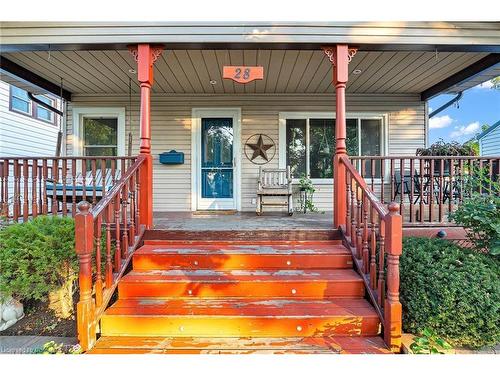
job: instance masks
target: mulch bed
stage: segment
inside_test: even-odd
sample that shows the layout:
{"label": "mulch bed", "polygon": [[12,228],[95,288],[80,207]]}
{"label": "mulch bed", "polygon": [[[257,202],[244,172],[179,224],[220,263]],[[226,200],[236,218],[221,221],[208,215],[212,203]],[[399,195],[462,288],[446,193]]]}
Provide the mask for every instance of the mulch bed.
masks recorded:
{"label": "mulch bed", "polygon": [[[27,336],[47,336],[70,337],[74,337],[77,335],[75,318],[71,319],[62,319],[55,317],[54,313],[48,307],[48,302],[25,302],[24,307],[25,317],[6,330],[0,332],[0,336],[16,336],[20,335]],[[76,313],[76,305],[75,307],[75,315]]]}

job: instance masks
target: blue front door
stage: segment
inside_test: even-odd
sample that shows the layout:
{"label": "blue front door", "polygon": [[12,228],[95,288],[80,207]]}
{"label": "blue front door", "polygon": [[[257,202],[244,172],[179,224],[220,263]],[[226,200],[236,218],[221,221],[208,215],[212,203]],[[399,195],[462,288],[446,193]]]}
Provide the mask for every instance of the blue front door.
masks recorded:
{"label": "blue front door", "polygon": [[202,156],[201,161],[201,198],[212,199],[233,199],[233,193],[233,118],[202,118],[201,125],[201,152]]}

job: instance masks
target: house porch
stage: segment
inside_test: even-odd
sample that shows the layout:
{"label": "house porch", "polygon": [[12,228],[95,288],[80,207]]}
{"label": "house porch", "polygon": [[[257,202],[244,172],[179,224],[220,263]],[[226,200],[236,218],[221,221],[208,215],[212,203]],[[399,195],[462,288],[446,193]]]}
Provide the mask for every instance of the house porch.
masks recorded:
{"label": "house porch", "polygon": [[[146,42],[131,46],[111,46],[97,51],[82,44],[73,52],[64,47],[51,53],[49,62],[44,52],[12,49],[6,53],[2,67],[18,72],[26,82],[36,75],[48,91],[50,81],[64,73],[67,100],[89,109],[89,103],[96,107],[119,102],[128,126],[127,132],[135,132],[132,157],[124,162],[121,174],[98,200],[96,169],[107,170],[107,158],[94,155],[71,156],[65,161],[89,166],[92,184],[83,183],[83,201],[64,211],[68,191],[76,197],[75,183],[68,189],[62,180],[63,213],[75,215],[75,249],[78,255],[80,296],[77,314],[79,340],[86,351],[103,344],[109,353],[117,348],[119,337],[128,336],[126,350],[134,350],[154,336],[174,337],[174,345],[186,337],[212,338],[253,336],[272,340],[293,337],[325,339],[326,345],[332,337],[351,336],[357,345],[367,337],[377,337],[377,349],[400,351],[403,309],[399,300],[399,259],[402,249],[405,191],[401,190],[399,204],[393,201],[396,195],[373,192],[373,178],[350,159],[348,130],[349,104],[361,97],[373,107],[381,108],[392,99],[399,102],[393,135],[387,138],[386,147],[397,136],[401,141],[393,157],[402,159],[426,142],[427,118],[426,100],[442,91],[462,90],[464,81],[498,64],[500,57],[486,49],[473,51],[467,44],[450,47],[416,44],[404,46],[350,45],[345,41],[302,44],[276,44],[274,39],[261,54],[261,45],[224,45],[204,45],[162,46]],[[287,218],[267,213],[260,218],[245,213],[216,217],[162,213],[154,217],[155,195],[162,203],[158,181],[158,154],[179,143],[191,157],[201,153],[191,148],[193,138],[176,137],[171,129],[190,129],[195,108],[224,107],[236,99],[231,108],[241,107],[243,116],[252,113],[264,130],[272,119],[276,136],[282,107],[265,112],[270,99],[282,105],[287,97],[289,107],[318,111],[328,110],[330,137],[335,139],[327,164],[331,214]],[[10,195],[9,176],[13,176],[15,218],[30,216],[30,159],[4,158],[2,176],[4,199]],[[443,175],[445,163],[441,161],[439,196],[435,197],[433,163],[427,173],[410,162],[409,197],[410,209],[415,209],[414,172],[419,169],[419,178],[428,180],[416,194],[444,203],[445,179],[453,181],[454,174]],[[222,78],[221,65],[265,65],[268,79],[243,86]],[[285,232],[283,225],[291,225],[290,233],[322,231],[327,219],[332,238],[310,241],[275,239],[270,245],[261,238],[270,227],[273,233]],[[42,165],[41,184],[47,184],[49,162],[54,184],[69,173],[64,160],[56,158]],[[190,194],[192,169],[177,171],[186,183],[178,185],[166,174],[167,191]],[[42,198],[42,212],[58,212],[57,192],[52,184],[52,200],[44,186],[32,201]],[[72,111],[66,118],[67,136],[78,146],[79,120]],[[216,238],[218,227],[233,227],[225,232],[238,234],[239,238]],[[196,233],[196,238],[172,239],[172,232]],[[397,171],[390,162],[390,183],[395,191]],[[157,140],[166,140],[166,149],[154,149]],[[406,175],[402,161],[399,176],[405,185]],[[415,119],[419,129],[405,133]],[[247,201],[252,191],[253,178],[250,173]],[[213,237],[204,237],[202,226],[207,226]],[[371,155],[388,156],[380,149]],[[268,246],[268,253],[260,252],[261,245]],[[306,120],[306,129],[311,127],[310,115]],[[407,108],[408,101],[415,101],[413,108]],[[370,112],[364,104],[359,111]],[[246,162],[254,172],[258,168]],[[239,169],[237,159],[232,168]]]}

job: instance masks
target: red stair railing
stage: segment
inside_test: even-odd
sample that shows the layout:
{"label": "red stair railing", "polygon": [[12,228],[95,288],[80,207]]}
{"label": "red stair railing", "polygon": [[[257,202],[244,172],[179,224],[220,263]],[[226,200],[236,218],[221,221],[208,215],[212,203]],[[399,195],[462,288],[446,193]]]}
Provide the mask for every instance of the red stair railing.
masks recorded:
{"label": "red stair railing", "polygon": [[141,179],[144,175],[144,156],[140,155],[116,183],[102,198],[95,206],[85,200],[77,204],[78,211],[75,217],[75,246],[79,262],[79,285],[80,295],[77,307],[77,327],[79,343],[84,351],[90,349],[95,343],[98,324],[130,260],[133,253],[140,243],[145,227],[142,223],[138,200],[140,199]]}
{"label": "red stair railing", "polygon": [[346,155],[341,155],[338,160],[345,167],[346,177],[345,187],[336,186],[337,189],[346,189],[346,198],[345,227],[341,228],[345,236],[346,245],[351,249],[356,267],[363,277],[367,292],[381,319],[384,331],[384,340],[392,351],[399,352],[401,345],[402,323],[402,308],[399,299],[399,258],[402,253],[402,217],[399,212],[399,204],[394,202],[389,204],[387,208],[378,199]]}

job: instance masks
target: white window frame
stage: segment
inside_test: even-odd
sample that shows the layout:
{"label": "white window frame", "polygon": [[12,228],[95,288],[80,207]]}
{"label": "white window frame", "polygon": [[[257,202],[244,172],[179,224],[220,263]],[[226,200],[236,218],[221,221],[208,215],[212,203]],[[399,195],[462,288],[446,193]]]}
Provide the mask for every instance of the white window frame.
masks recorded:
{"label": "white window frame", "polygon": [[72,109],[73,127],[73,156],[83,156],[84,141],[83,138],[83,118],[86,117],[94,118],[105,117],[117,118],[117,122],[118,126],[117,131],[117,156],[125,156],[125,108],[111,107],[106,108],[102,107],[76,107]]}
{"label": "white window frame", "polygon": [[[10,94],[11,98],[9,98],[10,110],[13,112],[21,114],[28,116],[33,117],[33,105],[32,101],[28,96],[28,99],[22,98],[14,94],[14,89],[18,89],[23,91],[27,93],[27,91],[18,87],[14,86],[13,85],[10,89]],[[24,102],[27,102],[28,106],[28,112],[23,111],[13,106],[13,100],[11,100],[15,98],[18,99]]]}
{"label": "white window frame", "polygon": [[[41,121],[52,124],[56,124],[55,117],[55,113],[45,108],[37,103],[34,103],[35,110],[33,114],[35,119]],[[56,103],[55,99],[53,99],[45,95],[36,95],[34,96],[43,101],[41,98],[49,99],[47,100],[51,103],[46,103],[49,105],[53,107],[55,107]],[[45,118],[40,118],[38,114],[39,108],[43,108],[43,109],[47,110],[50,116],[49,120],[43,119]]]}
{"label": "white window frame", "polygon": [[[289,119],[297,119],[306,120],[306,145],[309,145],[309,119],[336,119],[336,112],[279,112],[279,168],[286,168],[286,121]],[[346,119],[357,118],[358,126],[358,134],[360,134],[361,120],[370,119],[374,119],[381,120],[381,156],[386,156],[388,153],[388,114],[381,112],[346,112]],[[321,185],[332,184],[332,178],[312,178],[311,180],[314,184]],[[309,149],[306,147],[306,168],[308,168],[310,160]],[[361,137],[358,137],[358,150],[361,150]],[[293,183],[298,183],[299,179],[294,177]],[[379,180],[375,177],[374,181]]]}

